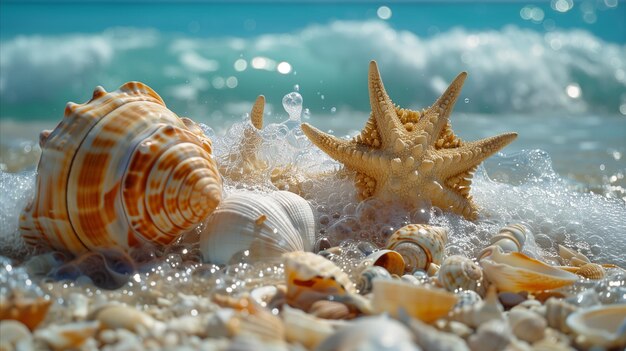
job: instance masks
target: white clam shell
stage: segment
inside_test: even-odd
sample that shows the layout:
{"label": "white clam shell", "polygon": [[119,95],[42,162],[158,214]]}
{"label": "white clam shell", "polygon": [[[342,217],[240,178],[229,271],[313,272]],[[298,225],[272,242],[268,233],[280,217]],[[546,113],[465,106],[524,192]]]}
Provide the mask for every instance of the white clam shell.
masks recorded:
{"label": "white clam shell", "polygon": [[481,260],[480,263],[488,280],[498,288],[500,292],[539,291],[548,290],[570,285],[577,281],[579,277],[574,274],[561,269],[550,266],[544,263],[518,252],[504,253],[497,247],[488,258]]}
{"label": "white clam shell", "polygon": [[596,306],[588,308],[580,309],[573,313],[567,318],[566,322],[570,329],[578,335],[583,337],[583,343],[600,347],[622,348],[626,346],[626,304],[616,304],[612,305]]}
{"label": "white clam shell", "polygon": [[229,262],[234,255],[243,254],[253,261],[268,260],[279,260],[283,253],[297,251],[311,251],[315,240],[315,221],[312,209],[306,200],[295,194],[284,191],[277,191],[265,195],[248,192],[234,193],[226,198],[208,219],[200,235],[200,248],[205,260],[217,264],[224,264]]}

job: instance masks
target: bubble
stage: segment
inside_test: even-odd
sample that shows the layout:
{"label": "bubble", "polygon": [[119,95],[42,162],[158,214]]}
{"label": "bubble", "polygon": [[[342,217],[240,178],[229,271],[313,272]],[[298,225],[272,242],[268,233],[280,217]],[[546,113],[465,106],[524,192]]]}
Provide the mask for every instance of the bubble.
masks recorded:
{"label": "bubble", "polygon": [[302,111],[302,106],[303,100],[301,95],[297,92],[291,92],[283,97],[282,103],[285,110],[289,115],[289,118],[293,120],[300,120],[301,115]]}
{"label": "bubble", "polygon": [[465,98],[464,101],[466,104],[470,102],[470,99],[469,98]]}
{"label": "bubble", "polygon": [[392,12],[390,8],[386,6],[380,6],[377,10],[377,15],[380,19],[385,20],[387,20],[391,18],[392,14]]}

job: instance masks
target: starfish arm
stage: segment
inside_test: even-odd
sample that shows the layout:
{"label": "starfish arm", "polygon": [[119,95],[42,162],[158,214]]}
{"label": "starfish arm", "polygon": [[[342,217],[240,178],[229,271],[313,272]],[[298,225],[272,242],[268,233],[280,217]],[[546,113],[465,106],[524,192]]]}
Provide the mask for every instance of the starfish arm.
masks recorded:
{"label": "starfish arm", "polygon": [[440,163],[444,166],[438,168],[442,170],[442,176],[446,178],[462,173],[478,165],[484,160],[509,144],[517,137],[517,133],[507,133],[487,138],[472,142],[466,143],[458,148],[444,149],[433,151],[435,164]]}
{"label": "starfish arm", "polygon": [[417,129],[427,131],[431,137],[430,143],[434,143],[444,127],[445,127],[453,108],[460,94],[462,87],[467,76],[467,72],[461,72],[453,81],[446,90],[431,107],[426,110],[424,116],[429,118],[421,118],[418,122]]}
{"label": "starfish arm", "polygon": [[263,125],[263,118],[265,102],[265,98],[263,95],[259,95],[256,100],[251,110],[250,117],[251,122],[254,127],[258,130],[262,129]]}
{"label": "starfish arm", "polygon": [[390,144],[396,152],[401,151],[402,146],[401,132],[405,130],[401,122],[396,113],[393,103],[386,92],[375,60],[370,62],[368,78],[370,101],[372,112],[379,130],[382,147],[385,148]]}
{"label": "starfish arm", "polygon": [[337,161],[342,163],[349,169],[364,173],[369,174],[372,168],[373,156],[369,153],[370,149],[366,146],[357,144],[353,142],[341,139],[323,132],[307,123],[301,125],[302,132],[307,136],[309,140],[324,152]]}
{"label": "starfish arm", "polygon": [[430,198],[433,206],[439,207],[440,209],[453,212],[463,216],[468,219],[472,220],[476,218],[478,214],[476,207],[472,200],[463,196],[462,195],[447,188],[438,183],[433,182],[427,186],[427,189],[431,194]]}

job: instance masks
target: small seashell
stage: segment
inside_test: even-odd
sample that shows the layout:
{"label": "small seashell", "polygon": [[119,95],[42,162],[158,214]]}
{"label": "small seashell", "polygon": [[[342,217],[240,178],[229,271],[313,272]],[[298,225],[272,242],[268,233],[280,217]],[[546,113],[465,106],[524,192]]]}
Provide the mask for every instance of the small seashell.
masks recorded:
{"label": "small seashell", "polygon": [[518,252],[504,253],[497,247],[489,257],[480,261],[480,263],[488,280],[497,287],[499,291],[507,292],[531,291],[529,292],[555,289],[564,286],[570,285],[577,281],[578,277],[574,274],[551,266]]}
{"label": "small seashell", "polygon": [[318,318],[297,309],[291,308],[285,304],[281,313],[284,324],[288,326],[286,329],[286,341],[302,344],[308,349],[313,349],[324,340],[335,333],[336,329],[340,326],[347,325],[342,321],[335,321]]}
{"label": "small seashell", "polygon": [[593,263],[588,263],[581,266],[575,273],[576,274],[585,278],[596,280],[604,279],[606,273],[605,269],[601,265]]}
{"label": "small seashell", "polygon": [[36,331],[34,336],[36,340],[41,340],[54,350],[63,350],[80,348],[89,338],[94,337],[99,329],[100,325],[98,321],[83,321],[60,325],[56,324]]}
{"label": "small seashell", "polygon": [[391,250],[379,250],[372,253],[362,260],[360,264],[361,267],[375,266],[379,266],[384,268],[391,274],[403,275],[405,267],[405,262],[402,256],[398,252]]}
{"label": "small seashell", "polygon": [[503,292],[498,294],[498,297],[505,310],[510,310],[510,309],[526,300],[527,298],[521,294],[508,292]]}
{"label": "small seashell", "polygon": [[413,342],[411,333],[403,324],[383,315],[360,318],[340,329],[322,342],[316,349],[317,351],[328,350],[346,351],[369,350],[392,350],[419,351],[420,349]]}
{"label": "small seashell", "polygon": [[578,335],[577,340],[580,344],[608,348],[622,348],[626,347],[626,304],[609,305],[597,306],[580,309],[574,312],[567,317],[566,324],[572,331]]}
{"label": "small seashell", "polygon": [[81,105],[68,102],[64,118],[52,132],[41,134],[42,153],[37,172],[37,189],[34,200],[23,210],[20,220],[20,230],[26,243],[34,247],[51,248],[76,254],[114,247],[126,250],[139,246],[145,242],[159,246],[169,245],[185,232],[195,227],[215,209],[221,200],[222,182],[212,155],[212,143],[194,122],[187,118],[181,118],[168,109],[159,95],[146,85],[138,82],[128,82],[115,91],[108,93],[101,87],[96,88],[90,101]]}
{"label": "small seashell", "polygon": [[280,341],[284,340],[286,333],[286,329],[282,319],[275,315],[267,309],[255,303],[253,299],[249,297],[245,299],[244,307],[231,317],[227,323],[227,327],[231,335],[236,336],[252,336],[260,339],[264,341]]}
{"label": "small seashell", "polygon": [[21,349],[23,350],[32,349],[32,335],[29,329],[22,322],[15,320],[0,320],[0,350],[17,350]]}
{"label": "small seashell", "polygon": [[445,259],[441,266],[438,273],[438,278],[441,285],[447,290],[453,292],[460,290],[468,290],[479,291],[484,290],[482,268],[470,259],[463,256],[453,255]]}
{"label": "small seashell", "polygon": [[279,292],[278,287],[271,285],[263,286],[253,289],[250,293],[250,297],[257,303],[261,306],[266,307]]}
{"label": "small seashell", "polygon": [[495,289],[490,288],[484,300],[478,302],[471,305],[466,305],[459,308],[455,308],[450,314],[448,318],[450,320],[461,322],[473,328],[475,328],[482,324],[492,320],[496,320],[503,321],[504,319],[503,308],[498,299]]}
{"label": "small seashell", "polygon": [[405,272],[411,273],[417,269],[426,270],[431,263],[440,264],[443,258],[443,252],[445,244],[447,241],[447,230],[442,227],[418,224],[411,224],[401,228],[394,232],[387,242],[387,249],[394,250],[401,254],[405,261]]}
{"label": "small seashell", "polygon": [[0,320],[16,320],[26,325],[31,331],[36,329],[39,324],[44,320],[52,303],[52,301],[39,297],[34,298],[28,297],[24,297],[17,293],[7,296],[9,297],[0,296]]}
{"label": "small seashell", "polygon": [[398,316],[399,309],[404,309],[409,316],[419,319],[427,323],[430,323],[446,315],[456,303],[457,298],[454,294],[442,289],[432,289],[419,285],[415,285],[398,280],[382,280],[378,279],[373,281],[373,296],[372,305],[374,312],[379,313],[386,312],[393,316]]}
{"label": "small seashell", "polygon": [[315,301],[327,299],[330,296],[336,297],[351,294],[356,294],[356,288],[346,273],[345,273],[331,261],[321,256],[308,252],[290,252],[282,255],[285,273],[287,288],[286,300],[289,305],[307,311]]}
{"label": "small seashell", "polygon": [[542,339],[545,337],[545,330],[547,327],[547,323],[545,319],[536,313],[523,309],[516,309],[510,311],[507,316],[511,330],[518,339],[525,341],[529,343],[533,343]]}
{"label": "small seashell", "polygon": [[379,266],[372,266],[363,270],[359,275],[356,287],[360,294],[366,294],[371,292],[373,286],[372,283],[373,279],[392,279],[392,277],[388,271],[384,268]]}
{"label": "small seashell", "polygon": [[312,304],[310,309],[309,309],[308,313],[316,317],[326,319],[350,319],[356,316],[356,313],[352,312],[348,306],[340,302],[323,300],[319,300]]}
{"label": "small seashell", "polygon": [[469,351],[466,342],[460,337],[452,333],[442,332],[435,328],[416,319],[413,319],[406,315],[400,317],[400,320],[410,329],[414,336],[416,344],[420,346],[425,351]]}
{"label": "small seashell", "polygon": [[124,329],[138,333],[139,332],[145,332],[157,327],[158,325],[157,321],[147,314],[130,306],[120,305],[110,305],[99,308],[101,309],[95,311],[95,319],[100,322],[100,324],[103,329]]}
{"label": "small seashell", "polygon": [[264,260],[278,260],[282,253],[296,251],[311,251],[315,240],[315,221],[312,209],[306,200],[295,194],[284,191],[277,191],[264,195],[248,192],[234,193],[226,198],[208,219],[200,234],[200,248],[206,261],[216,264],[225,264],[240,254],[254,262]]}
{"label": "small seashell", "polygon": [[479,326],[476,333],[472,335],[468,338],[468,345],[472,351],[499,351],[503,350],[512,342],[513,338],[507,324],[497,320],[492,320]]}
{"label": "small seashell", "polygon": [[434,263],[430,263],[428,266],[428,269],[427,267],[426,272],[429,277],[433,277],[437,276],[440,269],[440,265]]}
{"label": "small seashell", "polygon": [[405,274],[400,277],[401,280],[411,284],[418,285],[422,284],[422,282],[420,279],[413,275],[409,274]]}
{"label": "small seashell", "polygon": [[501,228],[498,233],[490,239],[491,246],[484,249],[479,253],[478,258],[480,260],[490,255],[495,247],[499,247],[504,252],[521,252],[523,246],[525,242],[527,229],[523,224],[513,224],[508,226]]}
{"label": "small seashell", "polygon": [[82,320],[86,318],[88,314],[89,300],[85,295],[78,293],[71,293],[68,298],[68,303],[71,310],[72,317],[75,319]]}
{"label": "small seashell", "polygon": [[558,246],[559,255],[561,259],[562,264],[567,265],[578,267],[590,262],[589,258],[579,252],[572,250],[561,245]]}
{"label": "small seashell", "polygon": [[578,307],[569,303],[562,299],[553,298],[549,298],[544,304],[545,308],[545,318],[547,322],[550,327],[558,330],[564,333],[569,333],[570,329],[566,322],[568,316],[576,311]]}

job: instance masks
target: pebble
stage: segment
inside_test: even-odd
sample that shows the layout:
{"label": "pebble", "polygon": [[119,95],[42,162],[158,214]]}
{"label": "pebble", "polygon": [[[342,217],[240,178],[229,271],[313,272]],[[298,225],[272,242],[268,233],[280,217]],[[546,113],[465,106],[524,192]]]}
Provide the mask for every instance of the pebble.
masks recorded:
{"label": "pebble", "polygon": [[508,292],[503,292],[498,294],[498,298],[505,310],[509,310],[513,307],[523,302],[527,299],[527,297],[521,294]]}

